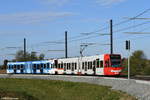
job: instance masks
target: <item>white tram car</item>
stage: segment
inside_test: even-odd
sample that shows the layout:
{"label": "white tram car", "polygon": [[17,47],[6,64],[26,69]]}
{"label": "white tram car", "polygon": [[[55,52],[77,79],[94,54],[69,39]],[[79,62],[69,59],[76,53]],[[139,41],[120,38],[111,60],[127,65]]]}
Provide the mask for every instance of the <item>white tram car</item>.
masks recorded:
{"label": "white tram car", "polygon": [[97,55],[93,56],[83,57],[70,58],[58,59],[54,61],[54,65],[57,70],[56,70],[55,74],[74,74],[91,75],[118,75],[120,74],[122,70],[121,61],[121,56],[118,54],[114,54],[112,55],[108,54],[105,54],[101,55]]}

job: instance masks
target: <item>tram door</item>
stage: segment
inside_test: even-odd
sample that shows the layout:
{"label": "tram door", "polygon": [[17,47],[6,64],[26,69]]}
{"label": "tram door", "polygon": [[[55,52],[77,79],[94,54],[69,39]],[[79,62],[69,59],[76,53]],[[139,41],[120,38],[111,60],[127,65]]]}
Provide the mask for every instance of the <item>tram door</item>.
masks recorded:
{"label": "tram door", "polygon": [[85,62],[85,73],[87,70],[88,64],[89,63]]}
{"label": "tram door", "polygon": [[95,76],[96,74],[96,61],[94,59],[93,64],[93,70]]}
{"label": "tram door", "polygon": [[23,72],[24,70],[24,66],[25,65],[21,64],[21,74],[25,73]]}
{"label": "tram door", "polygon": [[58,60],[54,60],[54,64],[55,68],[58,68]]}
{"label": "tram door", "polygon": [[36,64],[33,64],[32,68],[33,72],[34,75],[36,72]]}
{"label": "tram door", "polygon": [[17,70],[16,65],[14,65],[14,72],[16,75]]}
{"label": "tram door", "polygon": [[66,71],[67,64],[65,62],[64,65],[64,71]]}
{"label": "tram door", "polygon": [[75,64],[73,63],[71,63],[71,67],[72,75],[74,72],[74,68]]}
{"label": "tram door", "polygon": [[40,64],[40,73],[43,74],[43,64]]}

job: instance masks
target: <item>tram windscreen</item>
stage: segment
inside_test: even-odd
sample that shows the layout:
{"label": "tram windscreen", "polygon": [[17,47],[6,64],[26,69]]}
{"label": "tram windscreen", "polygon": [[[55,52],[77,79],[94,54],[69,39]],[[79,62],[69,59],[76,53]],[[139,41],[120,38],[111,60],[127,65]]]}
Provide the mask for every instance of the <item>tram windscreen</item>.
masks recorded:
{"label": "tram windscreen", "polygon": [[111,66],[114,67],[121,67],[121,56],[119,55],[110,55]]}

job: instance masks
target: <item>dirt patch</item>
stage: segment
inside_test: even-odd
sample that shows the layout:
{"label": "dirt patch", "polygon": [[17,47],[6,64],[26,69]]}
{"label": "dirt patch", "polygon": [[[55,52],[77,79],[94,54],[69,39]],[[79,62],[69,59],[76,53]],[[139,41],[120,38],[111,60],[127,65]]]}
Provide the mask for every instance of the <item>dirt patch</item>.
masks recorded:
{"label": "dirt patch", "polygon": [[0,69],[0,74],[6,74],[6,70],[5,69],[1,70],[3,69]]}

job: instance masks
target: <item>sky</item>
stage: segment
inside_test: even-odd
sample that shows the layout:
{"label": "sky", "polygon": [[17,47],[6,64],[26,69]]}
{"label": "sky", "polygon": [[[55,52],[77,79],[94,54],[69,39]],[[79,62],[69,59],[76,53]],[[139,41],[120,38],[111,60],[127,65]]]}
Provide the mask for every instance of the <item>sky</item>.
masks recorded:
{"label": "sky", "polygon": [[[80,56],[80,44],[93,44],[87,46],[83,52],[83,56],[88,56],[92,55],[110,53],[110,27],[110,19],[112,19],[113,23],[114,53],[118,53],[122,55],[122,57],[127,57],[128,53],[125,49],[125,41],[130,39],[131,43],[131,52],[134,52],[136,50],[143,50],[147,58],[150,58],[150,49],[149,45],[150,33],[150,16],[150,6],[149,8],[150,0],[0,0],[0,60],[0,64],[2,64],[4,59],[10,60],[15,58],[14,54],[19,50],[23,50],[23,39],[26,38],[27,42],[27,52],[33,52],[31,51],[37,52],[37,55],[44,53],[46,59],[64,57],[64,37],[65,31],[68,31],[68,56],[71,57]],[[145,34],[132,34],[136,32]],[[137,19],[130,19],[134,17]]]}

